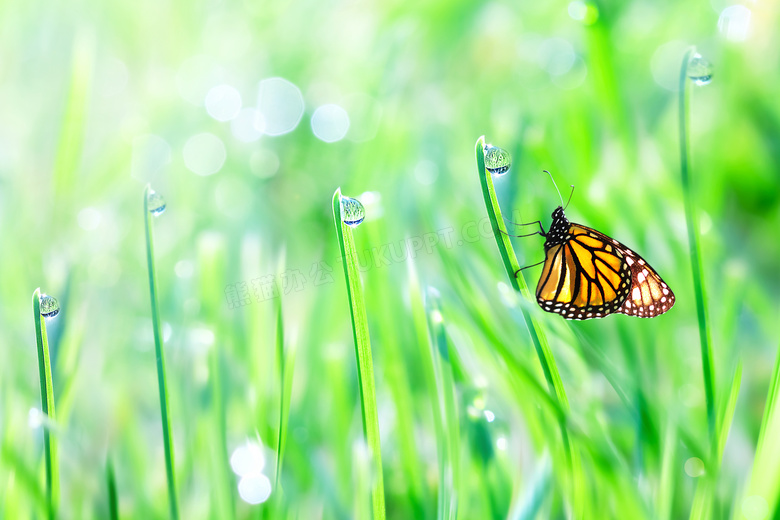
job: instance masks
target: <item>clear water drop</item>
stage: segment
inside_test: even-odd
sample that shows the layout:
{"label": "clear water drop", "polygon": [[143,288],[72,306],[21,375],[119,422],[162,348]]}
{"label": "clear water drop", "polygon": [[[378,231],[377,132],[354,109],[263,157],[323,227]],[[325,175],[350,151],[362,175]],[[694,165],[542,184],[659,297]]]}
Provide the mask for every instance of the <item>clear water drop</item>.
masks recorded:
{"label": "clear water drop", "polygon": [[40,295],[40,312],[43,317],[48,319],[53,318],[59,314],[60,308],[59,302],[54,297],[44,294]]}
{"label": "clear water drop", "polygon": [[347,197],[342,197],[341,202],[342,216],[344,223],[354,228],[361,223],[362,223],[365,218],[365,209],[361,202],[356,199]]}
{"label": "clear water drop", "polygon": [[698,53],[694,53],[691,57],[688,63],[687,70],[688,76],[696,85],[701,86],[709,84],[712,79],[712,65]]}
{"label": "clear water drop", "polygon": [[149,191],[147,198],[147,208],[150,213],[155,217],[161,215],[165,211],[166,207],[166,202],[163,196],[153,191]]}
{"label": "clear water drop", "polygon": [[486,169],[491,173],[497,175],[501,175],[507,172],[511,165],[511,156],[506,150],[492,145],[486,145],[484,158]]}

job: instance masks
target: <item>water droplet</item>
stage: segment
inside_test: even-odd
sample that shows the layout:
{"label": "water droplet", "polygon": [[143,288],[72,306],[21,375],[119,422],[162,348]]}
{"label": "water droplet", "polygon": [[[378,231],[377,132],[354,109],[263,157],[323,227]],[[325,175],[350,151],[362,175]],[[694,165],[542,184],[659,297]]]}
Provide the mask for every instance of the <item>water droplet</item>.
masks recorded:
{"label": "water droplet", "polygon": [[154,216],[158,216],[164,212],[166,208],[166,202],[164,198],[159,194],[153,191],[150,191],[147,196],[147,208],[150,213]]}
{"label": "water droplet", "polygon": [[492,145],[486,145],[484,159],[486,168],[490,173],[498,175],[506,173],[509,169],[511,165],[511,156],[506,150]]}
{"label": "water droplet", "polygon": [[712,78],[712,67],[710,63],[699,54],[695,53],[690,58],[687,69],[688,76],[696,85],[701,86],[705,85],[711,82]]}
{"label": "water droplet", "polygon": [[342,212],[342,216],[344,223],[352,227],[355,227],[365,220],[365,211],[363,205],[358,200],[347,197],[342,197],[341,200]]}
{"label": "water droplet", "polygon": [[42,294],[40,298],[40,311],[42,316],[47,319],[54,318],[59,313],[60,309],[59,303],[56,298],[45,294]]}

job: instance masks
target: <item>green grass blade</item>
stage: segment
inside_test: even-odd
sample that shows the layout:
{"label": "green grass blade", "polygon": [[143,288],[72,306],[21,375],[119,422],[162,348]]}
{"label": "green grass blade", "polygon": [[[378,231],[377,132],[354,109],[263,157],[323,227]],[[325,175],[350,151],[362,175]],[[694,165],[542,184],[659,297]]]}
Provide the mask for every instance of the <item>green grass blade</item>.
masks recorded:
{"label": "green grass blade", "polygon": [[358,259],[351,228],[344,223],[341,213],[341,192],[340,188],[335,191],[333,198],[333,213],[346,281],[352,324],[355,347],[364,433],[375,472],[371,495],[372,508],[374,520],[384,520],[386,514],[378,420],[378,412],[375,391],[373,366],[368,325],[360,276]]}
{"label": "green grass blade", "polygon": [[[198,283],[199,299],[203,303],[202,314],[213,328],[217,340],[208,351],[210,403],[208,410],[210,417],[208,433],[211,456],[209,473],[212,515],[225,520],[235,518],[235,485],[229,463],[230,457],[227,445],[227,414],[229,387],[229,378],[225,379],[224,358],[230,355],[232,341],[229,327],[213,318],[219,315],[218,306],[221,300],[222,282],[221,276],[224,271],[226,255],[224,241],[212,236],[198,242],[198,259],[200,270]],[[193,462],[197,457],[192,451],[192,443],[186,443],[189,451],[185,459]],[[189,468],[179,468],[180,473],[186,473]]]}
{"label": "green grass blade", "polygon": [[[482,135],[476,142],[475,151],[478,171],[486,208],[503,264],[512,287],[521,293],[523,297],[530,301],[534,301],[522,274],[512,245],[505,226],[491,174],[486,170],[484,158],[485,139]],[[520,306],[523,317],[526,323],[549,387],[563,410],[568,411],[569,405],[565,390],[552,352],[543,329],[524,307]],[[577,515],[584,514],[584,489],[585,483],[581,476],[579,457],[573,447],[564,420],[559,417],[559,426],[561,433],[563,446],[570,464],[573,499],[573,506]]]}
{"label": "green grass blade", "polygon": [[681,178],[691,265],[697,311],[705,394],[706,398],[708,426],[711,442],[711,449],[713,456],[717,450],[716,415],[715,370],[713,362],[713,354],[707,319],[706,301],[701,262],[699,240],[699,226],[695,204],[690,172],[688,142],[688,118],[690,93],[687,68],[693,49],[691,48],[684,55],[680,71],[679,86],[679,127]]}
{"label": "green grass blade", "polygon": [[110,520],[119,520],[119,513],[118,498],[115,475],[113,464],[109,458],[106,467],[106,479],[109,515]]}
{"label": "green grass blade", "polygon": [[[477,167],[486,207],[500,254],[511,285],[527,299],[533,301],[527,285],[521,272],[516,276],[513,274],[521,269],[506,229],[491,176],[485,167],[484,156],[485,141],[483,136],[477,140],[476,151]],[[568,401],[555,360],[543,330],[533,317],[521,305],[521,311],[526,322],[548,384],[564,409],[568,409]]]}
{"label": "green grass blade", "polygon": [[460,479],[460,429],[452,365],[450,361],[449,343],[443,324],[438,295],[432,288],[427,294],[428,317],[431,339],[430,344],[432,365],[435,379],[437,400],[434,404],[434,414],[437,418],[437,452],[439,463],[439,479],[438,520],[457,519],[458,510]]}
{"label": "green grass blade", "polygon": [[765,500],[770,510],[780,510],[780,469],[777,463],[780,458],[780,445],[774,440],[780,437],[780,408],[778,408],[778,393],[780,389],[780,349],[778,349],[760,429],[755,458],[749,483],[744,497],[760,496]]}
{"label": "green grass blade", "polygon": [[729,397],[725,404],[720,423],[718,427],[718,443],[717,460],[720,461],[723,455],[731,427],[735,411],[741,385],[742,375],[742,362],[740,361],[737,366],[733,377],[729,393]]}
{"label": "green grass blade", "polygon": [[213,441],[216,445],[214,450],[212,479],[213,483],[214,508],[218,513],[219,517],[225,519],[235,518],[235,505],[232,494],[232,478],[229,467],[229,456],[227,450],[227,433],[226,400],[223,389],[222,366],[220,358],[220,349],[213,345],[209,353],[210,374],[209,381],[212,397],[212,405],[210,409],[212,418],[211,423]]}
{"label": "green grass blade", "polygon": [[50,421],[44,421],[43,425],[46,491],[47,513],[49,520],[57,517],[57,508],[59,484],[58,480],[58,461],[56,444],[51,437],[49,425],[55,421],[55,408],[52,375],[49,349],[45,318],[41,315],[40,302],[41,294],[39,288],[34,291],[32,298],[39,368],[39,374],[41,398],[41,412],[48,417]]}
{"label": "green grass blade", "polygon": [[[411,311],[416,342],[419,348],[419,356],[426,392],[431,402],[432,414],[437,451],[438,463],[440,470],[443,466],[443,449],[446,445],[444,427],[434,365],[433,348],[428,325],[428,320],[420,284],[413,260],[408,265],[409,286]],[[433,510],[430,504],[426,504],[425,517],[429,518],[433,516]],[[441,486],[441,472],[439,485]]]}
{"label": "green grass blade", "polygon": [[290,401],[292,389],[295,358],[295,349],[290,346],[285,353],[285,340],[283,322],[283,313],[281,297],[274,299],[277,303],[277,322],[276,341],[280,380],[280,409],[276,456],[275,487],[278,493],[287,435],[287,429],[289,418]]}
{"label": "green grass blade", "polygon": [[152,216],[148,209],[148,196],[151,189],[148,184],[144,191],[144,198],[143,207],[144,213],[147,261],[151,306],[151,313],[155,347],[159,396],[160,403],[162,427],[170,512],[171,518],[178,520],[179,516],[175,487],[174,457],[167,391],[163,342],[157,293],[156,275],[154,261]]}

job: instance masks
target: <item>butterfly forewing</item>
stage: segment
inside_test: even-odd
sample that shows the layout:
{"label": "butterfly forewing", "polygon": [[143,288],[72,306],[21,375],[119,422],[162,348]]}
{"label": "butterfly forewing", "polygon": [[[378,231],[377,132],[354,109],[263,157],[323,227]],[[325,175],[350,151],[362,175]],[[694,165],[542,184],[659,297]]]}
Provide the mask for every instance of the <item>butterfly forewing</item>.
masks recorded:
{"label": "butterfly forewing", "polygon": [[565,318],[582,320],[602,317],[618,311],[629,293],[631,272],[626,263],[622,251],[616,248],[608,237],[583,226],[572,224],[560,244],[553,245],[546,250],[546,260],[537,289],[537,301],[544,310],[560,314]]}

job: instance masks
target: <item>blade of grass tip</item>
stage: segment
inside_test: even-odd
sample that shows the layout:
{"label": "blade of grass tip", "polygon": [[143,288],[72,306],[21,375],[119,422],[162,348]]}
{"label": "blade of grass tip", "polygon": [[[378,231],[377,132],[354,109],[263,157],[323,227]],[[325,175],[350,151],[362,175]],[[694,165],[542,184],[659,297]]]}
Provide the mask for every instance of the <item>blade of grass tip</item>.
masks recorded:
{"label": "blade of grass tip", "polygon": [[775,511],[773,518],[780,518],[780,500],[778,500],[780,493],[780,472],[776,461],[780,458],[780,444],[773,441],[780,436],[780,409],[777,405],[780,388],[780,349],[779,347],[772,375],[758,439],[750,481],[744,496],[745,500],[762,501],[766,503],[768,511]]}
{"label": "blade of grass tip", "polygon": [[280,410],[276,459],[275,488],[281,497],[280,481],[286,443],[289,418],[290,401],[292,389],[295,358],[295,349],[289,344],[285,353],[285,340],[283,324],[283,310],[280,296],[277,300],[277,330],[276,337],[280,379]]}
{"label": "blade of grass tip", "polygon": [[426,299],[431,340],[430,345],[433,370],[439,398],[435,404],[439,408],[433,412],[439,415],[439,427],[437,427],[437,451],[439,462],[439,483],[438,520],[448,520],[457,518],[458,511],[460,476],[460,426],[455,395],[455,389],[452,366],[450,362],[449,346],[440,309],[438,293],[435,289],[429,288]]}
{"label": "blade of grass tip", "polygon": [[780,347],[778,350],[768,392],[765,408],[759,433],[759,437],[757,445],[757,453],[760,453],[763,447],[766,436],[766,431],[772,418],[773,418],[776,410],[776,406],[778,398],[778,392],[780,388]]}
{"label": "blade of grass tip", "polygon": [[278,368],[280,379],[280,408],[276,453],[276,459],[275,480],[274,489],[278,489],[283,451],[282,445],[284,437],[285,419],[284,415],[285,399],[285,365],[283,311],[282,306],[281,295],[275,301],[277,318],[276,325],[276,343]]}
{"label": "blade of grass tip", "polygon": [[373,520],[384,520],[386,515],[377,407],[374,382],[374,374],[367,318],[359,270],[359,265],[351,227],[344,223],[342,215],[341,191],[339,187],[333,195],[333,214],[345,276],[350,309],[355,347],[364,433],[375,473],[371,494]]}
{"label": "blade of grass tip", "polygon": [[[408,273],[411,310],[416,341],[419,348],[419,357],[427,394],[430,400],[435,434],[437,441],[437,454],[439,468],[443,467],[442,454],[445,443],[445,438],[443,420],[441,416],[441,408],[435,372],[432,344],[429,334],[425,307],[422,292],[413,259],[408,261]],[[426,500],[425,518],[432,517],[433,513],[430,502]]]}
{"label": "blade of grass tip", "polygon": [[689,161],[688,138],[689,134],[688,125],[689,100],[690,96],[688,76],[688,63],[695,48],[690,48],[685,54],[681,65],[679,81],[679,127],[681,178],[686,222],[697,312],[703,373],[704,385],[707,407],[708,430],[711,443],[711,454],[715,455],[717,449],[715,373],[712,348],[708,325],[705,293],[700,256],[700,249],[698,236],[699,230],[697,214],[695,208]]}
{"label": "blade of grass tip", "polygon": [[32,298],[39,368],[39,374],[41,397],[41,411],[49,419],[42,424],[44,440],[44,449],[46,488],[47,515],[50,520],[57,517],[57,506],[59,485],[57,447],[50,434],[50,425],[55,421],[55,408],[52,375],[45,318],[41,311],[41,298],[40,287],[34,291]]}
{"label": "blade of grass tip", "polygon": [[723,455],[733,419],[741,385],[742,371],[742,361],[740,360],[737,365],[732,381],[728,400],[723,411],[721,421],[718,430],[718,442],[717,461],[719,463]]}
{"label": "blade of grass tip", "polygon": [[[485,139],[482,135],[476,142],[476,158],[479,178],[486,208],[503,264],[512,287],[523,295],[528,301],[532,301],[530,292],[521,272],[518,261],[506,229],[491,174],[485,168]],[[568,413],[569,404],[557,365],[543,329],[521,304],[520,308],[528,329],[549,387],[556,397],[562,409]],[[572,489],[574,500],[573,508],[577,515],[584,515],[585,483],[581,477],[579,455],[574,449],[564,420],[559,418],[559,426],[565,451],[570,464]]]}
{"label": "blade of grass tip", "polygon": [[118,520],[119,518],[118,497],[114,469],[112,461],[109,459],[106,466],[106,478],[108,502],[109,518],[112,520]]}
{"label": "blade of grass tip", "polygon": [[149,196],[152,191],[150,185],[147,184],[144,191],[144,199],[143,206],[144,214],[147,261],[151,307],[151,313],[155,347],[158,384],[160,403],[162,428],[170,513],[171,518],[178,520],[179,516],[175,487],[174,458],[168,399],[163,344],[163,337],[161,328],[154,260],[152,215],[148,207]]}

